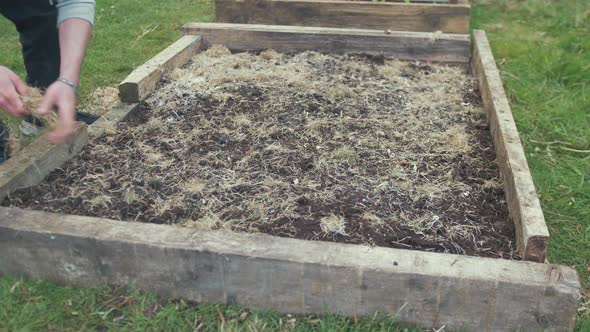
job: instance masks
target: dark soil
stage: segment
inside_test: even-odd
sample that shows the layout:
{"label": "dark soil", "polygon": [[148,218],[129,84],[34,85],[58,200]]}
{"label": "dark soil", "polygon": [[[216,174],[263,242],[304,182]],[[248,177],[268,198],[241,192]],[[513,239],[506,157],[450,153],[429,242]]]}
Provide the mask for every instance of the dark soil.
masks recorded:
{"label": "dark soil", "polygon": [[265,233],[277,236],[514,259],[514,226],[510,221],[489,132],[475,83],[459,69],[424,63],[405,63],[381,57],[348,56],[330,56],[309,52],[284,56],[271,51],[260,54],[230,54],[216,47],[198,57],[186,68],[173,73],[147,101],[112,133],[96,138],[76,158],[52,173],[38,186],[20,190],[5,200],[3,204],[47,211],[191,227]]}

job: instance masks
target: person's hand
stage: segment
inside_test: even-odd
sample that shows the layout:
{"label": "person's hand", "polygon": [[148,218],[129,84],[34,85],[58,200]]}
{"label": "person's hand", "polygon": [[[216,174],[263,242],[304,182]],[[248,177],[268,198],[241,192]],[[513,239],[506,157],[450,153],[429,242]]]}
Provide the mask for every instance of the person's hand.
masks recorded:
{"label": "person's hand", "polygon": [[23,105],[18,94],[27,96],[29,92],[28,88],[16,74],[9,69],[3,66],[0,66],[0,108],[14,116],[19,116],[26,115],[26,111],[24,110]]}
{"label": "person's hand", "polygon": [[59,120],[56,128],[48,134],[48,138],[52,143],[57,144],[62,143],[70,137],[74,132],[76,125],[76,112],[75,108],[76,98],[76,93],[71,87],[60,81],[56,81],[47,88],[42,102],[39,107],[38,114],[41,116],[49,114],[55,105],[57,107],[58,111]]}

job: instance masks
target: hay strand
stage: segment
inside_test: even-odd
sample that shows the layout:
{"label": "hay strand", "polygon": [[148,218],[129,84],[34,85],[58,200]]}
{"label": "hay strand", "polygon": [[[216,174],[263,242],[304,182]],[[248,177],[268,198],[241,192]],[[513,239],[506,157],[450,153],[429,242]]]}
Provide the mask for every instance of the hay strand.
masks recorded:
{"label": "hay strand", "polygon": [[50,112],[47,114],[39,114],[39,107],[43,99],[43,94],[40,89],[36,88],[29,88],[29,96],[20,96],[22,102],[24,107],[25,111],[33,116],[38,119],[46,130],[52,130],[57,127],[58,121],[58,114],[55,112]]}

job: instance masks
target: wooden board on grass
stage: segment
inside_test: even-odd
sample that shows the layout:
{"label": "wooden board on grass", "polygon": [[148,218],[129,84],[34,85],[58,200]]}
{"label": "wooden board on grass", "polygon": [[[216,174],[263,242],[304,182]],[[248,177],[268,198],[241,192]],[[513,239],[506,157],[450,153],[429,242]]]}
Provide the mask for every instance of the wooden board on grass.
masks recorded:
{"label": "wooden board on grass", "polygon": [[215,8],[218,23],[260,24],[322,27],[351,28],[404,31],[460,33],[464,34],[469,32],[470,6],[466,4],[445,4],[390,2],[358,1],[325,1],[303,0],[215,0]]}
{"label": "wooden board on grass", "polygon": [[253,309],[268,309],[305,315],[332,313],[356,317],[382,315],[395,317],[399,322],[436,330],[444,326],[451,330],[468,331],[568,331],[573,330],[581,287],[575,270],[565,266],[388,248],[292,239],[265,235],[236,233],[222,230],[210,231],[164,225],[139,223],[0,207],[0,273],[48,278],[55,282],[93,287],[109,284],[119,286],[133,286],[156,292],[163,297],[208,303],[240,304]]}
{"label": "wooden board on grass", "polygon": [[487,113],[491,131],[502,176],[504,181],[509,210],[516,227],[518,245],[519,251],[525,260],[540,262],[545,260],[549,235],[543,214],[520,139],[495,61],[485,31],[475,30],[472,66],[475,75],[478,80],[485,109]]}

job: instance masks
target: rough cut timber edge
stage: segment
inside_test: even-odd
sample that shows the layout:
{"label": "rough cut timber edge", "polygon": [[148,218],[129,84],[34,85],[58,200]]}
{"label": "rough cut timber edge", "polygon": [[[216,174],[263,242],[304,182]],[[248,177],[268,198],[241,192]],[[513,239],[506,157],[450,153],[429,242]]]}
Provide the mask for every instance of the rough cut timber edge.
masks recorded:
{"label": "rough cut timber edge", "polygon": [[104,133],[114,129],[117,123],[124,120],[139,104],[137,103],[130,103],[120,102],[112,109],[101,117],[91,125],[89,127],[88,132],[91,137],[97,137]]}
{"label": "rough cut timber edge", "polygon": [[0,211],[0,273],[43,277],[60,283],[94,286],[105,284],[118,285],[135,285],[142,289],[154,291],[165,297],[180,298],[196,302],[239,304],[255,309],[273,309],[289,313],[336,313],[351,316],[373,316],[376,312],[397,316],[401,322],[437,329],[441,327],[474,331],[504,331],[515,330],[538,331],[563,331],[573,329],[581,290],[577,272],[573,268],[555,265],[386,248],[303,240],[221,231],[204,231],[174,226],[148,224],[50,213],[3,207]]}
{"label": "rough cut timber edge", "polygon": [[185,34],[196,35],[202,35],[205,46],[213,44],[222,44],[234,51],[258,51],[266,49],[273,49],[280,52],[293,52],[309,50],[339,54],[346,53],[369,54],[390,56],[405,60],[420,60],[437,62],[467,64],[470,60],[470,35],[420,32],[390,31],[384,31],[360,29],[350,29],[244,24],[208,23],[186,23],[183,28]]}
{"label": "rough cut timber edge", "polygon": [[88,142],[90,138],[99,136],[106,131],[115,126],[117,122],[124,120],[127,115],[137,107],[138,103],[120,103],[111,110],[102,116],[95,122],[91,125],[87,127],[84,123],[79,122],[72,138],[66,143],[57,145],[51,144],[47,139],[45,134],[39,137],[34,141],[25,147],[14,156],[4,163],[0,165],[0,202],[4,200],[6,196],[18,189],[32,186],[41,182],[50,173],[78,154]]}
{"label": "rough cut timber edge", "polygon": [[55,145],[49,142],[45,134],[40,136],[30,144],[26,146],[11,158],[0,165],[0,203],[11,193],[20,188],[32,186],[42,181],[50,172],[59,167],[78,153],[88,141],[88,134],[86,125],[79,121],[73,135],[68,142],[61,144]]}
{"label": "rough cut timber edge", "polygon": [[186,63],[199,49],[201,45],[201,36],[195,36],[185,35],[168,47],[136,69],[124,80],[119,85],[119,96],[121,101],[129,103],[135,103],[141,101],[154,90],[157,84],[165,73]]}
{"label": "rough cut timber edge", "polygon": [[547,245],[549,238],[549,233],[535,188],[518,132],[489,43],[485,31],[475,30],[473,35],[474,39],[473,48],[472,69],[479,83],[483,104],[488,116],[490,129],[496,150],[498,162],[500,166],[510,213],[516,227],[518,249],[524,260],[544,262],[546,257]]}
{"label": "rough cut timber edge", "polygon": [[216,22],[224,23],[286,25],[324,27],[371,29],[382,30],[432,32],[440,31],[448,33],[458,33],[465,34],[469,33],[470,9],[469,4],[446,4],[393,2],[310,0],[215,0]]}

